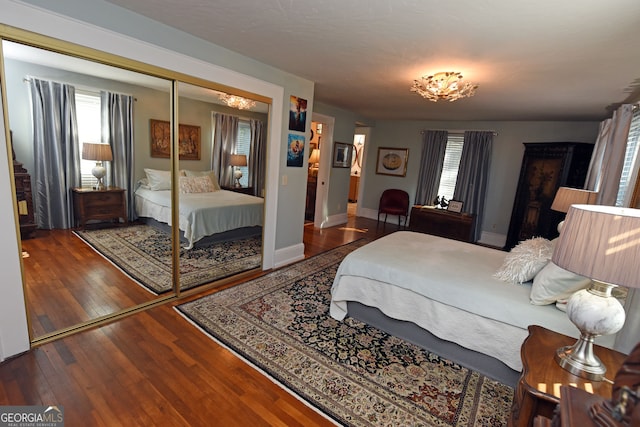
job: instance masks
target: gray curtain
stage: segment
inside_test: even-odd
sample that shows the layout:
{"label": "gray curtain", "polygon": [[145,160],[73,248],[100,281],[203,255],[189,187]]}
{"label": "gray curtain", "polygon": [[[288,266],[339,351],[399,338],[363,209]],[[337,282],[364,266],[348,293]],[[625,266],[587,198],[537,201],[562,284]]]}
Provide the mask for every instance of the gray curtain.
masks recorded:
{"label": "gray curtain", "polygon": [[237,137],[238,121],[239,117],[218,113],[214,113],[214,128],[212,158],[212,169],[217,173],[220,186],[233,186],[233,175],[232,166],[229,165],[229,156],[235,152]]}
{"label": "gray curtain", "polygon": [[266,140],[264,136],[264,126],[262,121],[252,119],[250,122],[251,138],[250,155],[248,160],[249,180],[249,186],[254,188],[254,195],[259,196],[263,196],[263,190],[265,186],[266,169]]}
{"label": "gray curtain", "polygon": [[70,189],[81,185],[80,155],[75,102],[75,87],[55,82],[36,79],[31,77],[29,83],[31,98],[34,152],[34,184],[33,188],[36,222],[40,229],[66,229],[73,227],[73,202]]}
{"label": "gray curtain", "polygon": [[440,184],[440,179],[442,172],[448,136],[448,131],[424,131],[422,139],[423,148],[422,150],[421,161],[415,200],[415,204],[422,205],[431,204],[435,198]]}
{"label": "gray curtain", "polygon": [[493,132],[479,131],[466,131],[464,134],[464,143],[460,163],[456,185],[453,198],[463,202],[463,211],[476,215],[476,220],[474,236],[474,242],[480,238],[489,172],[493,138]]}
{"label": "gray curtain", "polygon": [[133,96],[101,91],[102,135],[102,142],[110,144],[113,155],[113,162],[106,162],[105,166],[107,171],[105,184],[125,189],[127,204],[127,214],[130,221],[137,219],[135,208],[133,191],[135,190],[134,173],[133,114]]}
{"label": "gray curtain", "polygon": [[629,104],[624,104],[614,111],[612,118],[601,122],[599,134],[594,149],[585,185],[586,189],[598,191],[597,204],[603,205],[614,206],[616,202],[625,155],[628,135],[633,115],[633,106]]}

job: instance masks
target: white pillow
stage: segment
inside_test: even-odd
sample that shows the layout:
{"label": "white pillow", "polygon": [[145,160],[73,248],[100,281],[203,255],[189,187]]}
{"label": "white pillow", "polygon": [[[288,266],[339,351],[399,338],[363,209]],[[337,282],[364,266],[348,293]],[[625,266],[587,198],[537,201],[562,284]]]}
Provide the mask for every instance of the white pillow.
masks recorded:
{"label": "white pillow", "polygon": [[521,284],[530,280],[548,263],[551,258],[553,251],[553,243],[547,239],[539,237],[535,237],[521,242],[510,251],[499,270],[493,276],[500,280]]}
{"label": "white pillow", "polygon": [[195,177],[208,176],[210,179],[214,187],[214,188],[213,192],[221,189],[216,175],[213,170],[207,171],[195,171],[185,170],[183,171],[186,177]]}
{"label": "white pillow", "polygon": [[148,185],[150,190],[158,191],[159,190],[171,190],[171,175],[170,171],[158,170],[146,168],[144,170],[148,181]]}
{"label": "white pillow", "polygon": [[579,290],[586,288],[592,283],[590,279],[573,273],[558,266],[554,262],[550,262],[534,277],[530,295],[530,302],[535,305],[545,305],[557,303],[557,301],[568,300],[572,294]]}
{"label": "white pillow", "polygon": [[183,176],[179,176],[179,185],[180,193],[203,193],[216,191],[211,180],[208,176],[193,177]]}

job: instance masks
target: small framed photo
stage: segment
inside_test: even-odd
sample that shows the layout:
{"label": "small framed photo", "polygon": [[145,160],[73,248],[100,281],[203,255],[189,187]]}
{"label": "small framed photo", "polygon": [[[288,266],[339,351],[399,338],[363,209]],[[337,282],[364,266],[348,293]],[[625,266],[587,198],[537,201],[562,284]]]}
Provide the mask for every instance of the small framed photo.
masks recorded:
{"label": "small framed photo", "polygon": [[336,168],[350,168],[353,149],[353,145],[339,142],[335,142],[334,145],[333,162],[332,166]]}
{"label": "small framed photo", "polygon": [[376,173],[386,175],[399,176],[403,177],[406,176],[408,153],[408,149],[404,148],[389,148],[379,147],[376,166]]}
{"label": "small framed photo", "polygon": [[453,212],[458,213],[462,213],[463,203],[462,201],[453,200],[449,200],[447,210]]}

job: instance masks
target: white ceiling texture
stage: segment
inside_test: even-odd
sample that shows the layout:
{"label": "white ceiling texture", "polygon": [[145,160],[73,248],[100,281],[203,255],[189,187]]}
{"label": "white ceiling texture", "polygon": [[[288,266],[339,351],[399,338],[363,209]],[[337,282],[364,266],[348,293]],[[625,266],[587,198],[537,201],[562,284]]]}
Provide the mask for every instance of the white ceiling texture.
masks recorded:
{"label": "white ceiling texture", "polygon": [[[352,111],[373,119],[449,120],[600,120],[610,115],[607,107],[640,98],[640,0],[540,0],[536,1],[486,0],[431,1],[427,0],[108,0],[112,3],[234,51],[315,82],[315,100]],[[414,79],[441,71],[461,71],[466,79],[479,85],[476,96],[452,102],[431,102],[408,90]]]}

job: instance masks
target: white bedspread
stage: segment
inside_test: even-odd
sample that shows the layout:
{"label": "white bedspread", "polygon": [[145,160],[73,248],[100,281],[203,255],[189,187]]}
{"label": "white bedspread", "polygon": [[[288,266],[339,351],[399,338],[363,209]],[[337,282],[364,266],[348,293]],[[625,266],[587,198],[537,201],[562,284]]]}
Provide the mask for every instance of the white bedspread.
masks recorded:
{"label": "white bedspread", "polygon": [[[262,226],[263,222],[263,199],[258,197],[225,190],[214,191],[216,192],[179,194],[179,226],[189,243],[187,249],[193,248],[194,243],[206,236],[243,227]],[[153,218],[160,222],[171,225],[170,190],[152,191],[141,187],[136,190],[135,196],[136,211],[139,216]]]}
{"label": "white bedspread", "polygon": [[[527,325],[536,324],[567,335],[578,337],[578,331],[563,312],[552,306],[536,306],[529,303],[530,284],[517,285],[504,282],[491,277],[503,262],[506,252],[426,234],[400,231],[376,240],[350,253],[340,265],[332,287],[331,316],[341,321],[347,313],[347,301],[356,301],[379,309],[389,317],[412,322],[443,339],[455,342],[462,346],[497,358],[513,369],[521,371],[520,346],[528,334]],[[611,342],[605,339],[600,344],[610,346]]]}

